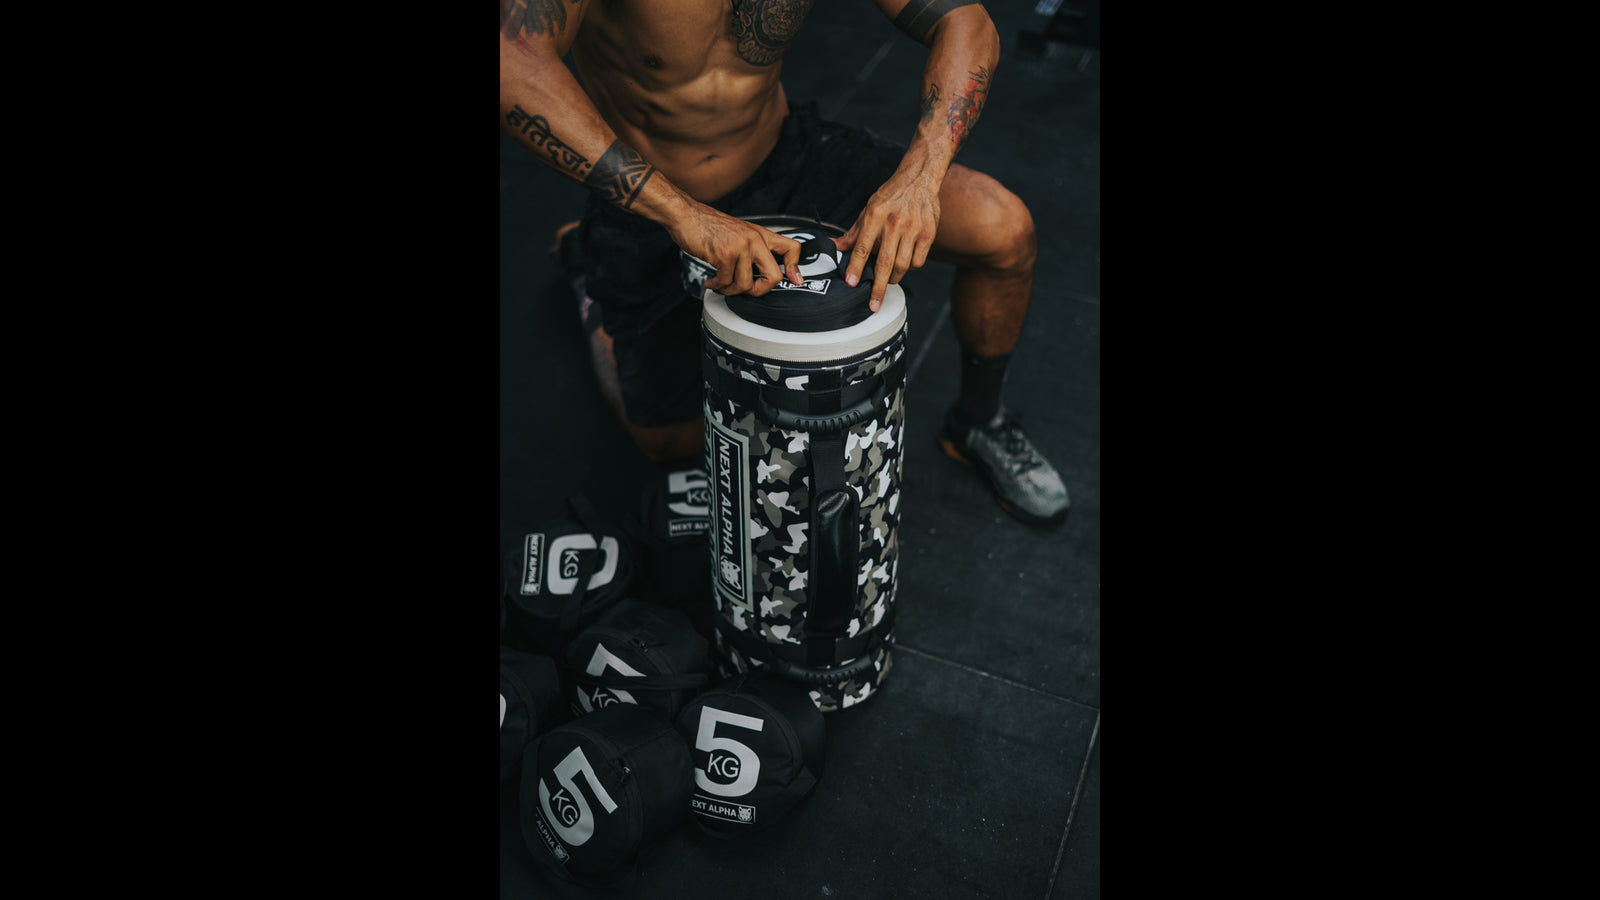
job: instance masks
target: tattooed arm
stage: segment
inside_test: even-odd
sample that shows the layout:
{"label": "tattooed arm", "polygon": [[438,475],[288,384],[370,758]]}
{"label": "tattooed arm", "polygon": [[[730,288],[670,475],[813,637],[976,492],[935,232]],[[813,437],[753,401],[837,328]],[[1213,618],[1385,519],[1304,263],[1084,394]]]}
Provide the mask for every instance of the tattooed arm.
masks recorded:
{"label": "tattooed arm", "polygon": [[789,279],[799,285],[799,243],[702,205],[663,176],[633,148],[617,138],[563,61],[575,39],[590,0],[503,0],[500,30],[500,126],[541,162],[616,206],[660,223],[679,247],[714,266],[718,274],[705,285],[724,294],[764,295],[785,274],[773,258],[774,250],[782,254]]}
{"label": "tattooed arm", "polygon": [[849,231],[836,243],[841,250],[853,250],[845,279],[854,286],[875,249],[877,256],[870,306],[876,312],[889,283],[898,283],[907,271],[924,265],[936,234],[940,213],[938,196],[948,169],[979,118],[999,56],[999,37],[986,11],[977,0],[872,0],[897,27],[930,49],[921,83],[921,119],[898,171],[877,191]]}

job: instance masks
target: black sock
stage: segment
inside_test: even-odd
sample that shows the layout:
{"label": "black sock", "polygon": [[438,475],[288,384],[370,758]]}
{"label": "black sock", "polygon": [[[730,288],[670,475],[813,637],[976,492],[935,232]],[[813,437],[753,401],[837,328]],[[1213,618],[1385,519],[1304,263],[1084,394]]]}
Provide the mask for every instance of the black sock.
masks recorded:
{"label": "black sock", "polygon": [[1010,354],[988,357],[981,357],[963,351],[962,360],[960,393],[952,414],[960,424],[969,427],[975,427],[987,424],[1000,409],[1000,395],[1005,379]]}

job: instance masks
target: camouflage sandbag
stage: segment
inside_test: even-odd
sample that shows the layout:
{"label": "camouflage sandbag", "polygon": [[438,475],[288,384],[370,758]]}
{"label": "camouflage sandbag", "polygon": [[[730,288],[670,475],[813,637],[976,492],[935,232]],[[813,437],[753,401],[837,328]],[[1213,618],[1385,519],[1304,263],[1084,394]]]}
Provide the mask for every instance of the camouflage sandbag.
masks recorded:
{"label": "camouflage sandbag", "polygon": [[[706,290],[702,328],[706,469],[710,490],[710,552],[717,617],[716,648],[726,674],[762,668],[807,686],[814,703],[824,712],[850,706],[870,696],[890,671],[904,421],[905,293],[891,284],[880,311],[846,327],[825,331],[790,331],[797,317],[789,302],[779,328],[762,322],[758,307],[735,313],[721,295]],[[822,296],[842,282],[843,254],[814,239],[819,231],[836,237],[838,230],[792,220],[757,220],[820,251],[802,260],[801,272]]]}

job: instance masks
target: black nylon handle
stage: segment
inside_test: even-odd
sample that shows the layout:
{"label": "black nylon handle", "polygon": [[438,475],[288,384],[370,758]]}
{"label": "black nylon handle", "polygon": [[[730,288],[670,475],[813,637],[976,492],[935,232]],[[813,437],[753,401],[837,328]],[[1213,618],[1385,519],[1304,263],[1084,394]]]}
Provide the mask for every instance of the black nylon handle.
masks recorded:
{"label": "black nylon handle", "polygon": [[848,408],[835,413],[813,415],[792,412],[772,405],[762,393],[757,394],[756,411],[758,418],[771,425],[784,429],[826,434],[840,432],[853,426],[873,415],[881,413],[885,407],[886,393],[885,386],[881,380],[876,389],[868,396],[863,398]]}
{"label": "black nylon handle", "polygon": [[869,653],[844,666],[826,669],[811,669],[774,657],[767,662],[776,674],[789,679],[809,684],[823,686],[847,681],[869,671],[873,662],[874,654]]}
{"label": "black nylon handle", "polygon": [[[857,594],[857,561],[860,523],[857,496],[848,486],[824,491],[813,499],[813,532],[809,594],[811,602],[807,615],[806,633],[813,637],[839,638],[844,636],[856,604]],[[828,655],[832,656],[831,641]]]}

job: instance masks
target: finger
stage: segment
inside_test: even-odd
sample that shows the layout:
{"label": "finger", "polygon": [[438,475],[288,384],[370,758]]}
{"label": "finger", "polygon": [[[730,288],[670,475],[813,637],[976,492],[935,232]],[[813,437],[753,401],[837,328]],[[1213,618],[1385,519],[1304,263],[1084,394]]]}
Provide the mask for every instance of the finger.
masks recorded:
{"label": "finger", "polygon": [[752,250],[755,273],[750,295],[757,297],[765,295],[784,277],[776,259],[770,249],[764,244]]}
{"label": "finger", "polygon": [[846,274],[846,283],[852,287],[859,285],[860,276],[865,267],[879,236],[877,226],[870,224],[864,226],[853,246]]}
{"label": "finger", "polygon": [[754,283],[753,272],[753,262],[747,248],[738,258],[733,267],[733,281],[731,294],[743,294],[748,293]]}
{"label": "finger", "polygon": [[[799,261],[803,244],[798,241],[774,235],[779,238],[777,249],[783,257],[782,268],[789,281],[794,284],[802,284],[803,280],[799,273]],[[769,246],[773,242],[769,241]]]}
{"label": "finger", "polygon": [[925,265],[932,248],[932,239],[918,240],[911,264],[911,267],[920,269]]}
{"label": "finger", "polygon": [[874,281],[870,296],[869,307],[874,312],[879,310],[893,272],[895,257],[899,247],[890,245],[891,238],[885,238],[884,242],[878,249],[877,260],[874,272]]}
{"label": "finger", "polygon": [[853,246],[859,235],[860,222],[859,218],[842,236],[833,239],[836,250],[843,252],[848,252]]}
{"label": "finger", "polygon": [[893,270],[890,279],[890,283],[899,284],[912,266],[916,245],[914,241],[907,239],[900,242],[895,258]]}
{"label": "finger", "polygon": [[728,268],[724,266],[716,269],[706,280],[703,287],[724,295],[728,293],[726,289],[731,280],[728,274]]}

